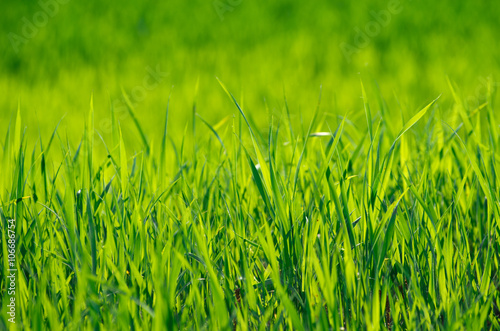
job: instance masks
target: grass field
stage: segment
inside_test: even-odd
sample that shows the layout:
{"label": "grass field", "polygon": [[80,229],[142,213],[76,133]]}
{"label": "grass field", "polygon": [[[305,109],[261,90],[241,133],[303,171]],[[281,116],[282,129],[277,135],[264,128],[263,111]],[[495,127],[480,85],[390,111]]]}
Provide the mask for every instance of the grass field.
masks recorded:
{"label": "grass field", "polygon": [[40,2],[10,2],[1,14],[0,139],[0,295],[1,301],[0,330],[114,330],[500,330],[500,120],[497,91],[500,84],[499,7],[492,2],[375,0],[362,3],[277,1],[272,3],[233,0],[154,3],[44,0]]}

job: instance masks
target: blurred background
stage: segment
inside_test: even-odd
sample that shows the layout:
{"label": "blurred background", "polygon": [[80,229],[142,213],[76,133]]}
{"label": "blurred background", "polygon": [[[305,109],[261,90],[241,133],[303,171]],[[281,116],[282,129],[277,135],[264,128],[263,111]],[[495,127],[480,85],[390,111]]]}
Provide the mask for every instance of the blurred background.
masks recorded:
{"label": "blurred background", "polygon": [[158,139],[162,132],[168,97],[171,92],[169,129],[172,136],[181,135],[191,119],[193,106],[209,122],[215,124],[236,111],[217,81],[217,76],[241,102],[257,124],[266,127],[270,115],[282,113],[285,94],[293,117],[307,119],[316,107],[319,92],[322,85],[322,110],[333,115],[363,112],[359,80],[363,79],[370,95],[377,95],[377,85],[398,121],[401,108],[411,113],[443,93],[441,103],[452,102],[447,76],[459,86],[462,96],[472,103],[479,103],[484,99],[488,80],[499,87],[500,42],[500,6],[494,1],[371,0],[362,2],[346,1],[271,1],[229,0],[111,1],[43,0],[39,1],[5,1],[0,16],[2,37],[0,43],[0,120],[3,132],[13,120],[19,103],[29,140],[36,140],[39,134],[47,140],[61,118],[60,132],[66,132],[71,140],[79,141],[83,133],[84,119],[89,110],[91,94],[94,100],[96,130],[105,137],[110,135],[110,104],[114,104],[127,141],[132,143],[139,138],[131,118],[125,110],[121,88],[127,94],[148,137]]}

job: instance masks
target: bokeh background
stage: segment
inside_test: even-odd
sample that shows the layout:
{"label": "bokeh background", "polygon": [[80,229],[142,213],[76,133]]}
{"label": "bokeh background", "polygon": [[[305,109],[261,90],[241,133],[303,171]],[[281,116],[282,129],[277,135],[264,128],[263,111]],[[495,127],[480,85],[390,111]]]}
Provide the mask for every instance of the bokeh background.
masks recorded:
{"label": "bokeh background", "polygon": [[[373,0],[365,1],[274,1],[226,0],[112,1],[43,0],[39,1],[4,1],[0,15],[1,36],[0,43],[0,120],[4,131],[13,120],[19,103],[29,140],[49,136],[62,118],[59,132],[68,132],[69,139],[80,140],[83,133],[83,122],[93,94],[97,131],[105,137],[109,134],[110,102],[120,104],[122,87],[134,104],[140,122],[151,139],[161,135],[168,97],[171,92],[169,131],[171,135],[181,135],[191,119],[193,106],[196,101],[196,111],[213,124],[236,111],[215,78],[220,78],[235,95],[258,124],[265,126],[270,114],[280,115],[286,94],[292,116],[308,118],[314,109],[322,85],[322,109],[333,114],[355,113],[362,110],[360,77],[371,95],[376,95],[378,86],[396,120],[401,108],[411,113],[442,93],[441,103],[452,102],[447,76],[460,87],[461,94],[472,102],[481,102],[488,79],[499,87],[500,42],[500,6],[494,1]],[[130,117],[122,106],[118,118],[129,143],[140,139]],[[150,70],[159,70],[161,74],[154,88],[143,89],[145,80],[151,83]],[[374,24],[380,14],[386,21]],[[353,50],[349,57],[343,49]],[[364,40],[359,32],[368,33]],[[380,13],[391,13],[388,19]]]}

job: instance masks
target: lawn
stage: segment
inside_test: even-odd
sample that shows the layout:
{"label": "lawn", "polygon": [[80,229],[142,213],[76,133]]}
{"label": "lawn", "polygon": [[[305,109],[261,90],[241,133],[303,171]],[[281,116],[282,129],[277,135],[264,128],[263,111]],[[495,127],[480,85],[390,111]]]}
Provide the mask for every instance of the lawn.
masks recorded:
{"label": "lawn", "polygon": [[0,330],[257,330],[500,330],[500,121],[497,91],[500,85],[499,7],[492,2],[384,0],[326,2],[218,0],[164,2],[43,0],[22,2],[8,1],[1,16],[0,99]]}

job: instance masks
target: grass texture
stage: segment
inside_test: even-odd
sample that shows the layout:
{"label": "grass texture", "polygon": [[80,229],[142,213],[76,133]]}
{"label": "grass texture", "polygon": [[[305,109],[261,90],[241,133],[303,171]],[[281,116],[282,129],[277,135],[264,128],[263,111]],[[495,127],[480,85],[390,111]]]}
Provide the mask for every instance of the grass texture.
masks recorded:
{"label": "grass texture", "polygon": [[[36,142],[25,135],[21,105],[1,144],[0,209],[2,236],[6,233],[10,218],[17,221],[18,321],[13,328],[29,330],[51,329],[218,330],[336,330],[427,329],[460,330],[499,329],[500,197],[499,159],[500,139],[492,85],[484,103],[470,110],[453,83],[449,84],[452,103],[437,99],[416,110],[400,109],[401,125],[397,125],[381,95],[373,103],[361,85],[363,111],[336,116],[321,107],[321,100],[304,110],[312,114],[310,123],[290,111],[286,97],[280,113],[273,113],[266,129],[259,126],[238,99],[220,82],[227,95],[227,115],[213,124],[193,107],[192,118],[181,135],[170,135],[169,105],[163,115],[164,123],[157,121],[164,133],[155,141],[141,125],[141,118],[130,103],[128,110],[142,147],[134,150],[124,140],[125,134],[111,107],[111,136],[105,141],[94,127],[96,121],[91,99],[80,142],[74,145],[68,135],[56,128],[50,136],[40,135]],[[0,288],[6,288],[7,243],[2,238]],[[6,315],[1,314],[0,328],[7,328]],[[104,145],[106,153],[94,152],[97,144]]]}

